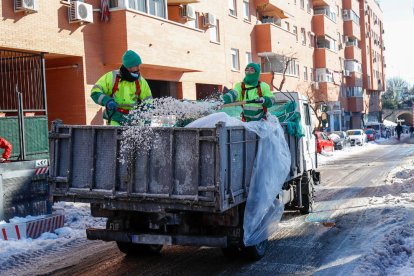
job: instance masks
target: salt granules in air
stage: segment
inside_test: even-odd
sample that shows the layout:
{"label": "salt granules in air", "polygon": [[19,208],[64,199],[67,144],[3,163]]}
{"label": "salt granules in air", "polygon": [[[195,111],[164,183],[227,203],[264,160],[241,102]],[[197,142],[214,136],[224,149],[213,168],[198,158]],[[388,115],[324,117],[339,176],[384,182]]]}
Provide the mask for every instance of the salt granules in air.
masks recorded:
{"label": "salt granules in air", "polygon": [[149,123],[151,122],[153,126],[168,126],[172,127],[178,121],[193,121],[197,119],[208,115],[214,113],[217,108],[223,103],[214,99],[197,102],[183,101],[169,97],[152,99],[153,101],[150,108],[144,105],[141,106],[137,109],[130,112],[130,120],[127,128],[122,133],[122,138],[120,150],[120,160],[123,165],[128,160],[128,156],[133,153],[138,148],[142,151],[147,151],[153,147],[152,141],[156,138],[153,129]]}

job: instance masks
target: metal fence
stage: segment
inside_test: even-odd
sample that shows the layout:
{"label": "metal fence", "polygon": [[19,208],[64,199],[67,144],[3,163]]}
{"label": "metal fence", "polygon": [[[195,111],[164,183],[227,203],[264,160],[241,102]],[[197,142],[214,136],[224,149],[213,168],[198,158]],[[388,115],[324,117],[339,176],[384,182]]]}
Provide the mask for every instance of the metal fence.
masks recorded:
{"label": "metal fence", "polygon": [[0,112],[7,113],[14,113],[18,111],[18,104],[17,91],[22,93],[23,105],[23,112],[34,112],[46,114],[46,102],[44,76],[44,58],[42,54],[37,54],[8,50],[0,50]]}

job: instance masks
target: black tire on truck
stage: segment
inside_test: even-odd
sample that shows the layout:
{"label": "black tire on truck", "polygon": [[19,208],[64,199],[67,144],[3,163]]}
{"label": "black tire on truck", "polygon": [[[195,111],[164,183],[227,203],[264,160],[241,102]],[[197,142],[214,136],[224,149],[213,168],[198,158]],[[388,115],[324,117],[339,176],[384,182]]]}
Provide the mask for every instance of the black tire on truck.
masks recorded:
{"label": "black tire on truck", "polygon": [[308,214],[312,212],[313,210],[313,204],[314,200],[313,198],[314,186],[314,182],[313,175],[309,171],[303,176],[302,181],[302,208],[299,209],[302,215],[303,214]]}
{"label": "black tire on truck", "polygon": [[164,245],[143,244],[139,244],[123,242],[117,242],[117,245],[120,251],[130,256],[140,256],[151,255],[155,255],[159,254],[163,246]]}
{"label": "black tire on truck", "polygon": [[241,252],[242,254],[241,247],[232,245],[232,246],[227,247],[225,248],[221,248],[222,252],[224,256],[225,257],[230,260],[236,259],[241,256]]}
{"label": "black tire on truck", "polygon": [[253,246],[247,246],[243,248],[243,252],[246,257],[250,260],[255,261],[257,261],[261,259],[265,256],[268,249],[269,245],[268,239],[267,239]]}
{"label": "black tire on truck", "polygon": [[313,196],[312,196],[309,194],[302,194],[302,204],[303,208],[300,209],[301,214],[308,214],[312,212],[313,208]]}

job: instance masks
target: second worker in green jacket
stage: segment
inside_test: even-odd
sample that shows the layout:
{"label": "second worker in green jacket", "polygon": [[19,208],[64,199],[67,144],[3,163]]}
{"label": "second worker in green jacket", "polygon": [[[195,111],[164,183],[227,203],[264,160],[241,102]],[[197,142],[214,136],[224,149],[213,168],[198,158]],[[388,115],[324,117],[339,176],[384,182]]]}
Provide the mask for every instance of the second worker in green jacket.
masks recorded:
{"label": "second worker in green jacket", "polygon": [[118,126],[127,122],[129,112],[142,103],[151,103],[152,99],[152,96],[150,88],[147,82],[140,74],[140,66],[142,63],[140,56],[135,52],[131,50],[127,50],[122,57],[122,65],[119,70],[114,70],[103,75],[96,83],[92,89],[91,96],[95,103],[105,107],[103,114],[103,118],[108,120],[108,124]]}
{"label": "second worker in green jacket", "polygon": [[253,103],[247,103],[243,105],[243,111],[241,115],[243,121],[247,122],[252,121],[258,121],[266,118],[267,108],[270,108],[275,102],[275,98],[272,93],[268,84],[259,81],[260,73],[260,65],[256,63],[249,63],[245,69],[245,77],[243,81],[236,84],[235,87],[223,95],[224,104],[226,104],[238,101],[255,102]]}

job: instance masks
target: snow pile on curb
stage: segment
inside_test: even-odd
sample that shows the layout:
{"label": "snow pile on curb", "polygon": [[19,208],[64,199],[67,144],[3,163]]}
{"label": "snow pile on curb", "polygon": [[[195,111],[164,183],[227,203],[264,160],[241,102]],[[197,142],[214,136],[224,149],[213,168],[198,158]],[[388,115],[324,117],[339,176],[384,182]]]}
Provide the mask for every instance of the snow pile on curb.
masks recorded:
{"label": "snow pile on curb", "polygon": [[[414,177],[414,164],[411,159],[409,162],[392,170],[387,177],[386,183],[389,193],[381,197],[374,197],[370,198],[368,207],[383,208],[381,221],[380,225],[389,226],[388,230],[369,252],[362,256],[360,264],[355,271],[364,275],[414,275]],[[388,207],[393,205],[393,210]]]}
{"label": "snow pile on curb", "polygon": [[[5,264],[13,260],[14,256],[21,254],[28,254],[35,251],[47,248],[63,246],[71,243],[76,240],[86,240],[86,234],[85,229],[89,227],[105,228],[106,223],[106,219],[100,218],[93,218],[90,213],[90,209],[89,204],[77,203],[66,203],[60,202],[54,204],[54,207],[64,209],[65,213],[65,223],[63,228],[56,229],[54,233],[43,233],[38,239],[10,240],[8,241],[0,240],[0,267]],[[16,218],[11,221],[26,221],[35,218],[44,217],[42,216],[36,217]]]}

